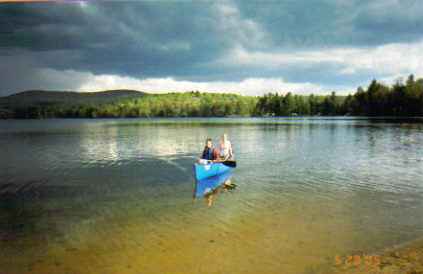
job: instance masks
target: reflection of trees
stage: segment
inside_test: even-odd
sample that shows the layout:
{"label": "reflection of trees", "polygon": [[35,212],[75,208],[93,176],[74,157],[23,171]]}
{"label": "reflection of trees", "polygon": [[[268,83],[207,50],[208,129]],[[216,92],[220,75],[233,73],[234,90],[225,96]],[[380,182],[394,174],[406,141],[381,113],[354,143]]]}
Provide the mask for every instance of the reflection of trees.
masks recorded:
{"label": "reflection of trees", "polygon": [[147,125],[133,125],[127,126],[108,124],[108,125],[89,127],[83,131],[80,141],[81,151],[80,157],[83,162],[94,162],[101,163],[147,157],[167,157],[177,155],[192,153],[199,154],[203,146],[205,136],[207,136],[207,129],[200,127],[173,126],[165,125],[161,126]]}

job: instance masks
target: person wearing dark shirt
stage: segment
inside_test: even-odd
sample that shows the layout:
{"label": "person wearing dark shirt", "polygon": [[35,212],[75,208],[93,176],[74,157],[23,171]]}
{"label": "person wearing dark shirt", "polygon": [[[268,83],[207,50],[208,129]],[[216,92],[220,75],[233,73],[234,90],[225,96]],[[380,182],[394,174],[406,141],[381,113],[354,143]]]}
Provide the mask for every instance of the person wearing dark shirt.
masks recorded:
{"label": "person wearing dark shirt", "polygon": [[218,157],[218,153],[216,149],[213,146],[211,138],[208,138],[206,142],[206,145],[203,151],[201,159],[210,160],[214,161],[219,159]]}

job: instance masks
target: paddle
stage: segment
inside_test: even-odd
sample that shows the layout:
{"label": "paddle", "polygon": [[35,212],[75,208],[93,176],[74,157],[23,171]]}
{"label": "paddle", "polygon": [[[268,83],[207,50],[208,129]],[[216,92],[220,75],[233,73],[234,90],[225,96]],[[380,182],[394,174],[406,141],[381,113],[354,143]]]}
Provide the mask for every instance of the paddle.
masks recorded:
{"label": "paddle", "polygon": [[231,167],[236,167],[236,161],[228,160],[223,162],[221,162],[225,165]]}

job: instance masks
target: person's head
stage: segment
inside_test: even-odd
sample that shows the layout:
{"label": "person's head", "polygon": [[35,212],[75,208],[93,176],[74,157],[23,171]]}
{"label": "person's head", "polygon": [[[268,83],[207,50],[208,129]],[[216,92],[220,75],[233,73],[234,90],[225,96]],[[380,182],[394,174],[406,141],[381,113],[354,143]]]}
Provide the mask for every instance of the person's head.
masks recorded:
{"label": "person's head", "polygon": [[225,131],[222,135],[222,141],[226,141],[227,139],[227,134]]}
{"label": "person's head", "polygon": [[212,146],[212,139],[210,138],[209,137],[206,141],[206,146],[207,148],[211,148]]}

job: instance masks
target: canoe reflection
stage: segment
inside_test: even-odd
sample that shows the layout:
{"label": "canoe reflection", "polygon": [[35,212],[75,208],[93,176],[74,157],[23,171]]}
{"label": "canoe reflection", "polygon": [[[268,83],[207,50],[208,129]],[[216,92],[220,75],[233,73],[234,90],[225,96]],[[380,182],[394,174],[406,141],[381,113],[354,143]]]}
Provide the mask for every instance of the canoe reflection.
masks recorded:
{"label": "canoe reflection", "polygon": [[232,170],[227,171],[227,172],[211,177],[198,181],[196,181],[194,193],[194,198],[205,197],[207,206],[211,206],[215,197],[219,193],[227,193],[237,188],[236,184],[232,182]]}

